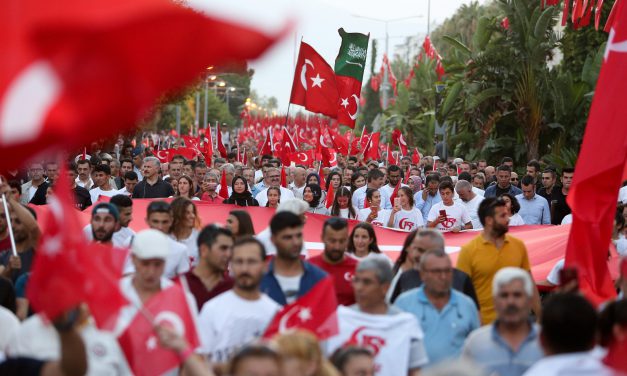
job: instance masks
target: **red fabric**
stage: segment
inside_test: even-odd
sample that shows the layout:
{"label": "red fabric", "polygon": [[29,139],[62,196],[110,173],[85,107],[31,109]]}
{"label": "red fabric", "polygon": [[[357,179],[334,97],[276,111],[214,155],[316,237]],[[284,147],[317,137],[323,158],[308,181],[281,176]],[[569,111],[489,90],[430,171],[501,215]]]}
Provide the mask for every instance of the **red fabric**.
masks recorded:
{"label": "red fabric", "polygon": [[290,154],[297,152],[298,149],[296,144],[289,133],[285,127],[283,129],[281,145],[281,154],[280,152],[282,164],[289,167],[291,161]]}
{"label": "red fabric", "polygon": [[258,147],[259,153],[259,155],[271,155],[273,154],[272,149],[272,145],[270,137],[270,133],[269,128],[266,132],[266,137]]}
{"label": "red fabric", "polygon": [[352,77],[346,76],[335,76],[339,98],[337,117],[339,123],[347,126],[354,129],[359,109],[359,104],[362,85],[360,81]]}
{"label": "red fabric", "polygon": [[395,187],[393,191],[391,196],[390,197],[390,202],[393,207],[394,205],[394,201],[396,197],[397,199],[399,189],[401,184],[401,180],[399,178],[399,181]]}
{"label": "red fabric", "polygon": [[290,156],[290,161],[295,163],[296,164],[300,164],[304,165],[308,167],[313,167],[313,163],[315,159],[314,151],[313,150],[309,150],[307,151],[303,151],[296,153],[292,153]]}
{"label": "red fabric", "polygon": [[392,132],[392,138],[393,144],[394,144],[400,147],[399,148],[403,156],[409,155],[408,154],[407,143],[404,138],[400,130],[397,129]]}
{"label": "red fabric", "polygon": [[280,168],[281,170],[280,181],[281,187],[286,188],[287,188],[287,180],[286,173],[285,171],[286,167],[282,167]]}
{"label": "red fabric", "polygon": [[310,331],[317,336],[320,341],[329,338],[338,333],[338,326],[336,310],[338,304],[334,287],[333,279],[329,276],[321,280],[309,291],[294,302],[283,307],[283,309],[276,314],[263,336],[265,338],[270,338],[276,334],[285,332],[290,329],[301,329]]}
{"label": "red fabric", "polygon": [[375,132],[370,135],[368,143],[364,149],[363,156],[365,157],[362,159],[366,160],[370,159],[377,160],[380,158],[379,150],[379,146],[380,132]]}
{"label": "red fabric", "polygon": [[322,254],[308,259],[309,262],[319,267],[329,274],[333,279],[338,304],[349,306],[355,303],[354,291],[352,285],[352,277],[354,276],[358,261],[352,257],[345,255],[344,260],[337,264],[331,264],[325,261]]}
{"label": "red fabric", "polygon": [[0,170],[19,166],[24,161],[49,150],[80,148],[94,140],[111,136],[133,129],[137,123],[165,92],[182,89],[195,80],[209,65],[257,57],[288,31],[287,26],[272,36],[213,15],[207,15],[165,0],[94,0],[90,1],[70,0],[55,2],[40,0],[0,1],[0,43],[12,57],[0,59],[0,102],[5,104],[0,111],[2,142],[0,150]]}
{"label": "red fabric", "polygon": [[[127,302],[119,291],[118,283],[122,270],[116,263],[110,247],[88,244],[84,236],[79,212],[75,210],[67,179],[60,179],[57,183],[54,196],[45,217],[45,223],[37,250],[26,292],[27,297],[35,310],[51,319],[82,302],[87,302],[94,317],[101,328],[111,329],[116,312]],[[59,176],[65,176],[66,172],[63,168]]]}
{"label": "red fabric", "polygon": [[349,143],[347,139],[336,131],[329,128],[328,130],[333,146],[336,150],[338,152],[344,155],[348,155]]}
{"label": "red fabric", "polygon": [[333,204],[335,196],[334,188],[332,182],[330,185],[329,183],[329,188],[327,193],[325,205],[327,209],[331,208]]}
{"label": "red fabric", "polygon": [[183,335],[193,350],[199,346],[199,341],[194,320],[187,302],[184,291],[179,285],[175,284],[154,296],[142,307],[148,313],[149,319],[139,311],[131,323],[118,339],[130,367],[136,376],[149,376],[161,374],[178,366],[182,362],[174,351],[161,348],[153,329],[155,325],[169,326]]}
{"label": "red fabric", "polygon": [[217,126],[216,134],[217,142],[217,148],[219,153],[222,158],[227,158],[228,153],[223,143],[222,137],[222,133],[218,124]]}
{"label": "red fabric", "polygon": [[290,99],[290,103],[301,105],[311,112],[320,113],[335,118],[337,117],[339,98],[335,80],[335,75],[331,66],[307,43],[301,42],[299,55],[297,62],[297,68],[295,72]]}
{"label": "red fabric", "polygon": [[615,296],[615,291],[606,266],[607,251],[609,247],[617,198],[617,193],[621,185],[621,177],[627,158],[627,132],[625,132],[623,119],[627,116],[627,109],[622,82],[627,81],[627,72],[624,68],[627,64],[627,53],[615,50],[618,44],[627,40],[627,8],[622,1],[619,7],[617,20],[610,33],[605,61],[602,66],[586,129],[571,188],[567,200],[572,210],[573,220],[566,256],[565,265],[577,267],[579,271],[581,289],[591,301],[598,304]]}
{"label": "red fabric", "polygon": [[228,198],[229,196],[228,191],[228,187],[227,182],[225,169],[223,169],[221,174],[220,187],[218,194],[221,197]]}
{"label": "red fabric", "polygon": [[418,165],[420,162],[420,156],[419,152],[417,148],[415,148],[412,157],[412,163],[416,165]]}
{"label": "red fabric", "polygon": [[392,165],[396,164],[396,161],[390,147],[389,142],[386,146],[387,150],[386,149],[387,159],[387,163],[388,165]]}

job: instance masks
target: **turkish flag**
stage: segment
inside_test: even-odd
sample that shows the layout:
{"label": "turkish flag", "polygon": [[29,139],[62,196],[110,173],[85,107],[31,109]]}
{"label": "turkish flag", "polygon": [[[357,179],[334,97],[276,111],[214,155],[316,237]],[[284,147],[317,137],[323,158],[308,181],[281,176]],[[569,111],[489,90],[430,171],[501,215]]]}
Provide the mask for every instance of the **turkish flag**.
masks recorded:
{"label": "turkish flag", "polygon": [[176,149],[162,149],[155,152],[155,157],[158,158],[161,163],[166,163],[170,162],[173,156],[172,151]]}
{"label": "turkish flag", "polygon": [[273,155],[272,148],[272,144],[270,136],[270,130],[268,129],[266,133],[266,136],[264,140],[259,146],[258,144],[259,155]]}
{"label": "turkish flag", "polygon": [[420,162],[420,156],[419,152],[417,148],[415,148],[412,157],[412,163],[416,165],[417,167]]}
{"label": "turkish flag", "polygon": [[311,112],[320,113],[335,118],[337,117],[339,99],[335,79],[335,75],[331,66],[307,43],[301,42],[296,71],[294,77],[290,99],[290,103],[301,105]]}
{"label": "turkish flag", "polygon": [[[142,309],[146,314],[138,312],[130,324],[118,339],[120,346],[124,353],[128,363],[135,375],[142,375],[149,376],[162,374],[178,366],[181,362],[180,358],[172,350],[161,348],[157,337],[154,331],[154,325],[160,325],[169,326],[186,340],[192,350],[199,346],[199,341],[194,319],[187,302],[183,288],[176,283],[158,293],[145,303]],[[150,317],[154,322],[150,321],[146,316]]]}
{"label": "turkish flag", "polygon": [[379,150],[379,146],[380,132],[374,132],[369,136],[368,142],[363,150],[363,156],[364,162],[370,158],[377,161],[380,157]]}
{"label": "turkish flag", "polygon": [[[108,247],[102,246],[97,250],[90,246],[83,234],[81,221],[74,205],[67,179],[59,179],[56,185],[55,194],[51,196],[45,220],[46,226],[40,238],[26,291],[27,297],[35,310],[51,319],[55,319],[58,315],[82,302],[87,302],[94,317],[101,328],[110,328],[115,314],[126,302],[118,287],[118,280],[121,276],[121,268],[117,268],[112,254],[113,250]],[[66,170],[62,168],[59,176],[66,176]]]}
{"label": "turkish flag", "polygon": [[214,153],[211,126],[210,128],[210,126],[206,128],[205,133],[202,150],[204,155],[205,161],[207,161],[207,164],[210,165]]}
{"label": "turkish flag", "polygon": [[399,178],[399,180],[393,191],[391,196],[390,197],[390,202],[393,207],[394,205],[394,200],[397,198],[399,189],[401,185],[401,181]]}
{"label": "turkish flag", "polygon": [[222,139],[222,133],[218,124],[217,127],[216,134],[217,132],[216,138],[217,148],[219,153],[222,158],[227,158],[228,153]]}
{"label": "turkish flag", "polygon": [[9,57],[0,60],[0,170],[19,166],[29,158],[63,149],[79,148],[93,140],[108,137],[135,128],[137,123],[165,92],[181,90],[193,81],[211,65],[257,57],[289,30],[288,21],[274,17],[275,25],[262,31],[241,19],[234,19],[235,12],[227,12],[224,8],[230,4],[214,6],[214,14],[204,14],[166,0],[66,0],[58,2],[40,0],[0,1],[0,43]]}
{"label": "turkish flag", "polygon": [[334,202],[335,194],[333,184],[329,184],[329,187],[326,198],[325,207],[328,209],[332,207]]}
{"label": "turkish flag", "polygon": [[219,196],[223,198],[229,198],[228,189],[228,188],[225,169],[222,169],[220,184],[220,190],[218,193]]}
{"label": "turkish flag", "polygon": [[355,126],[355,122],[357,118],[359,110],[359,104],[362,85],[360,81],[352,77],[346,76],[335,76],[336,82],[338,89],[339,101],[339,106],[337,119],[339,123],[354,128]]}
{"label": "turkish flag", "polygon": [[581,290],[589,300],[598,305],[615,296],[615,291],[607,265],[607,260],[616,205],[623,169],[627,161],[627,133],[624,126],[624,120],[627,116],[627,102],[624,92],[624,83],[627,79],[627,25],[627,7],[621,1],[618,11],[618,16],[610,31],[603,63],[600,73],[572,184],[566,200],[572,209],[573,221],[566,252],[565,267],[576,267],[579,271],[579,284]]}
{"label": "turkish flag", "polygon": [[296,144],[289,133],[284,126],[283,131],[281,145],[281,160],[284,166],[289,166],[291,162],[290,155],[298,151]]}
{"label": "turkish flag", "polygon": [[299,153],[291,153],[290,158],[291,162],[293,162],[298,165],[299,164],[309,167],[313,167],[313,163],[315,159],[314,151],[312,148],[311,150],[298,152]]}
{"label": "turkish flag", "polygon": [[396,164],[396,159],[395,159],[392,151],[391,151],[389,143],[387,145],[386,143],[387,151],[387,161],[388,165],[392,165]]}
{"label": "turkish flag", "polygon": [[317,282],[312,289],[292,303],[285,306],[275,316],[264,333],[263,338],[270,338],[276,334],[283,333],[291,329],[301,329],[310,331],[317,336],[319,340],[324,340],[337,334],[339,330],[338,329],[337,315],[336,311],[338,304],[332,278],[328,276]]}
{"label": "turkish flag", "polygon": [[400,149],[403,156],[404,156],[408,155],[408,151],[407,144],[400,130],[396,129],[392,132],[392,138],[393,144],[398,145]]}
{"label": "turkish flag", "polygon": [[334,148],[340,153],[344,155],[348,155],[349,143],[347,139],[336,131],[330,128],[327,129],[327,130],[330,136]]}
{"label": "turkish flag", "polygon": [[287,188],[288,183],[287,182],[287,178],[285,170],[287,168],[283,166],[281,168],[280,166],[281,172],[280,179],[280,183],[281,187],[286,188]]}
{"label": "turkish flag", "polygon": [[337,152],[332,148],[323,148],[321,150],[322,162],[323,166],[328,167],[336,167],[337,165]]}

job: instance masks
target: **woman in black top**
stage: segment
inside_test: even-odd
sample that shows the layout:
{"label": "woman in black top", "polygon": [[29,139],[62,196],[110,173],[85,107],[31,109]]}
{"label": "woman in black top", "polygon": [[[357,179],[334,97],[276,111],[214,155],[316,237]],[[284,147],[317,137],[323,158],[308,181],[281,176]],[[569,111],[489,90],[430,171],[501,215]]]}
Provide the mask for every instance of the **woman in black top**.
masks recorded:
{"label": "woman in black top", "polygon": [[240,176],[235,176],[232,182],[232,195],[222,203],[229,204],[234,204],[240,206],[260,206],[256,199],[253,198],[251,192],[247,188],[247,182],[244,177]]}

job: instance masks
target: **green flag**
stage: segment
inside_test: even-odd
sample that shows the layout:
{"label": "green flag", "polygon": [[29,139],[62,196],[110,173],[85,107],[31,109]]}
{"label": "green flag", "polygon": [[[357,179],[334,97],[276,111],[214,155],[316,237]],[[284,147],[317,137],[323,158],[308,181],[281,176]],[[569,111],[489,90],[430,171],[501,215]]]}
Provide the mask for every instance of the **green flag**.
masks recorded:
{"label": "green flag", "polygon": [[338,31],[342,39],[342,42],[335,63],[335,74],[339,76],[347,76],[352,77],[361,82],[363,77],[366,61],[369,38],[369,35],[358,33],[347,33],[342,27]]}

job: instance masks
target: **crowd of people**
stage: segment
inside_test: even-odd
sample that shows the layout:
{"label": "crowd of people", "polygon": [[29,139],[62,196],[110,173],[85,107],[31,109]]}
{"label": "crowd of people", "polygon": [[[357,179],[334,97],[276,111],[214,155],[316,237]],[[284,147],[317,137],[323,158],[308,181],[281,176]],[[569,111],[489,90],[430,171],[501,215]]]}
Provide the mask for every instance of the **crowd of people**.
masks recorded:
{"label": "crowd of people", "polygon": [[[168,163],[161,163],[152,146],[133,146],[122,141],[107,150],[98,145],[68,161],[31,162],[26,170],[10,171],[0,182],[9,213],[0,205],[0,362],[0,374],[90,375],[133,374],[115,338],[143,304],[173,284],[184,280],[201,345],[193,349],[182,334],[166,326],[155,326],[160,345],[180,355],[181,365],[168,374],[265,376],[398,375],[555,375],[584,374],[609,375],[627,371],[627,367],[616,369],[617,348],[627,346],[627,302],[622,295],[627,286],[627,261],[622,260],[616,287],[620,297],[597,310],[577,292],[576,282],[562,283],[563,260],[557,264],[545,282],[556,289],[543,299],[539,294],[524,243],[507,232],[512,225],[565,225],[572,220],[566,199],[575,169],[557,168],[532,160],[523,169],[506,156],[494,167],[484,160],[470,161],[423,156],[418,164],[403,156],[398,165],[337,155],[337,167],[286,165],[271,155],[261,155],[242,163],[237,152],[207,160],[174,155]],[[130,249],[121,269],[120,289],[132,306],[123,310],[113,333],[98,329],[83,305],[50,322],[32,309],[25,293],[41,233],[32,205],[45,205],[54,193],[58,179],[69,180],[77,210],[91,212],[90,223],[82,230],[88,240],[112,246],[111,251]],[[326,278],[331,276],[337,301],[337,332],[321,341],[309,331],[288,330],[262,340],[265,330],[284,306],[297,302]],[[374,226],[390,227],[408,232],[399,257],[394,261],[379,249]],[[321,254],[309,258],[302,232],[310,213],[328,215],[320,234],[324,249]],[[620,192],[612,241],[620,255],[627,255],[625,232],[627,190]],[[197,203],[233,205],[225,224],[200,221]],[[455,264],[447,253],[443,232],[475,231],[476,236],[462,247]],[[266,228],[254,228],[248,206],[264,206],[276,209]],[[134,199],[151,199],[143,219],[133,218]],[[145,219],[148,229],[135,233],[129,224]],[[16,256],[11,245],[9,230],[14,234]],[[302,310],[301,321],[312,319]]]}

